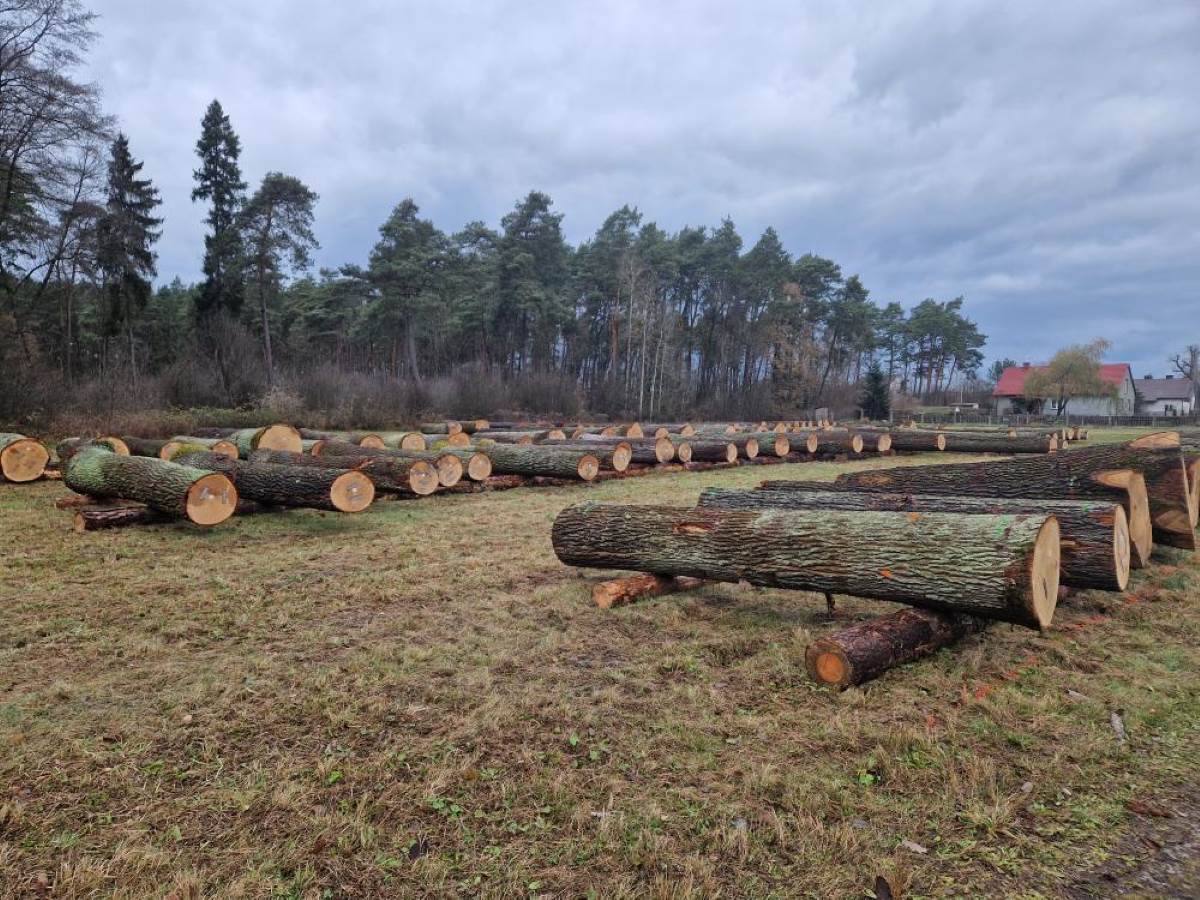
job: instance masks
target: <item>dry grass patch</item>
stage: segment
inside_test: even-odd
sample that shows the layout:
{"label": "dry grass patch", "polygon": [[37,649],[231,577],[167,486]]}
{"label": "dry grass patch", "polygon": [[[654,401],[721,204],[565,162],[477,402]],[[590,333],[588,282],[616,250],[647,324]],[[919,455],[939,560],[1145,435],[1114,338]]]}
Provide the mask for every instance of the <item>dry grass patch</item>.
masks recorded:
{"label": "dry grass patch", "polygon": [[[831,620],[820,597],[722,585],[605,612],[590,605],[590,575],[561,567],[549,546],[549,525],[560,508],[583,497],[690,505],[705,485],[749,487],[768,477],[831,477],[846,466],[808,463],[634,479],[593,486],[381,503],[354,517],[298,511],[235,520],[205,533],[183,525],[77,535],[51,501],[65,490],[55,484],[0,488],[0,604],[0,884],[8,896],[473,896],[863,896],[881,873],[919,896],[992,893],[1058,896],[1109,856],[1137,820],[1129,801],[1176,802],[1178,786],[1196,779],[1200,567],[1180,554],[1136,575],[1127,595],[1085,594],[1071,600],[1045,635],[1003,626],[858,690],[837,694],[815,689],[803,675],[803,650],[811,636],[888,607],[845,599]],[[1109,722],[1119,709],[1129,738],[1118,744]]]}

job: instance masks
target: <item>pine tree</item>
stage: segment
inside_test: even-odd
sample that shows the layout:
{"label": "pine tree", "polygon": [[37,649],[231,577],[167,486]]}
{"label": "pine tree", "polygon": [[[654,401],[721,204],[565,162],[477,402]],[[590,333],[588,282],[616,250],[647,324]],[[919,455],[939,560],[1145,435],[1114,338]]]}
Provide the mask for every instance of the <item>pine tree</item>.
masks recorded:
{"label": "pine tree", "polygon": [[144,164],[133,160],[126,135],[120,133],[111,145],[105,210],[97,224],[97,264],[102,274],[106,332],[110,337],[123,332],[128,336],[131,369],[136,377],[137,367],[134,328],[151,295],[153,278],[156,274],[154,244],[161,235],[157,228],[163,220],[152,215],[160,203],[158,191],[149,179],[138,178]]}
{"label": "pine tree", "polygon": [[269,304],[279,292],[285,274],[289,271],[305,271],[311,264],[311,251],[319,246],[312,229],[317,195],[297,178],[273,171],[265,176],[262,184],[243,209],[239,222],[243,244],[247,251],[247,261],[255,287],[261,320],[265,364],[269,382],[272,378],[274,367],[269,317]]}
{"label": "pine tree", "polygon": [[202,122],[202,134],[195,147],[202,166],[194,172],[195,187],[192,193],[192,200],[210,200],[211,206],[206,221],[211,232],[205,237],[204,280],[197,301],[197,313],[202,320],[217,312],[236,313],[241,307],[243,296],[242,267],[242,242],[236,222],[244,200],[245,183],[238,164],[240,142],[219,102],[214,99],[207,109]]}
{"label": "pine tree", "polygon": [[889,385],[886,377],[877,363],[873,360],[863,380],[863,387],[860,399],[860,405],[864,416],[868,419],[876,421],[887,419],[890,414],[890,406]]}

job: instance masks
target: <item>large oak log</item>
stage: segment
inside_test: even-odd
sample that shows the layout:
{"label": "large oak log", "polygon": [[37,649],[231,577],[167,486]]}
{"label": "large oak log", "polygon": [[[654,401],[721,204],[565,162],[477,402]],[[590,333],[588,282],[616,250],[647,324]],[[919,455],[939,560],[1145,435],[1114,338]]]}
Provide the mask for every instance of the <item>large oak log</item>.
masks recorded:
{"label": "large oak log", "polygon": [[632,451],[631,463],[656,465],[671,462],[676,456],[675,446],[669,437],[633,439],[598,435],[584,434],[576,440],[581,444],[603,446],[629,445]]}
{"label": "large oak log", "polygon": [[890,669],[928,655],[986,627],[986,620],[968,616],[916,608],[907,608],[860,623],[818,639],[807,647],[805,657],[807,671],[813,680],[825,685],[843,688],[862,684],[881,675]]}
{"label": "large oak log", "polygon": [[1060,546],[1057,520],[1051,515],[990,516],[931,513],[915,517],[891,512],[689,509],[584,503],[566,509],[555,519],[551,542],[560,560],[570,565],[639,571],[666,576],[684,575],[720,581],[852,595],[995,618],[1034,628],[1046,628],[1052,618],[1058,595]]}
{"label": "large oak log", "polygon": [[948,431],[944,433],[946,452],[964,452],[1014,454],[1043,454],[1056,452],[1059,447],[1059,439],[1057,435],[1031,435],[1010,437],[1002,434],[993,435]]}
{"label": "large oak log", "polygon": [[31,482],[43,476],[49,461],[49,451],[38,441],[17,433],[0,433],[0,482],[6,481],[17,483]]}
{"label": "large oak log", "polygon": [[857,434],[862,439],[862,452],[871,452],[881,454],[889,452],[892,448],[892,437],[887,431],[857,430]]}
{"label": "large oak log", "polygon": [[274,424],[260,428],[240,429],[225,437],[238,447],[239,456],[246,460],[253,451],[261,449],[302,452],[302,439],[300,434],[294,427],[284,424]]}
{"label": "large oak log", "polygon": [[225,474],[153,458],[120,455],[103,446],[96,445],[79,450],[70,459],[63,472],[63,481],[72,491],[101,499],[120,499],[138,501],[168,516],[187,519],[199,525],[217,525],[234,513],[239,493]]}
{"label": "large oak log", "polygon": [[[1186,549],[1196,549],[1196,535],[1191,523],[1189,486],[1177,432],[1164,432],[1144,436],[1133,441],[1059,452],[1055,454],[1001,461],[887,469],[839,475],[837,481],[865,490],[947,493],[980,496],[1035,497],[1085,499],[1101,496],[1096,490],[1108,479],[1104,473],[1121,470],[1138,472],[1144,477],[1155,541]],[[1139,526],[1131,514],[1131,527],[1136,531]]]}
{"label": "large oak log", "polygon": [[709,440],[705,440],[697,438],[682,439],[672,435],[670,439],[675,445],[676,453],[679,459],[684,462],[734,462],[738,457],[738,447],[732,442]]}
{"label": "large oak log", "polygon": [[343,470],[304,466],[279,465],[230,459],[224,455],[194,451],[175,458],[179,464],[224,474],[231,479],[242,497],[275,506],[316,508],[342,512],[358,512],[370,506],[374,498],[375,484],[360,470]]}
{"label": "large oak log", "polygon": [[707,488],[700,495],[699,506],[728,509],[864,510],[907,512],[917,515],[931,512],[998,515],[1053,514],[1059,522],[1061,546],[1061,583],[1073,587],[1123,591],[1128,584],[1131,562],[1131,542],[1124,508],[1118,500],[1088,501],[988,498],[936,495],[866,493],[824,490],[825,483],[815,483],[812,489],[742,491],[717,488]]}
{"label": "large oak log", "polygon": [[[353,467],[367,472],[382,491],[423,494],[432,493],[426,482],[426,469],[412,463],[423,462],[431,466],[436,475],[438,486],[449,487],[457,485],[475,453],[463,454],[453,449],[438,451],[414,451],[368,448],[342,442],[326,441],[314,448],[312,455],[328,459],[379,460],[368,465],[364,463]],[[477,473],[484,468],[490,474],[490,461],[481,465],[477,463],[474,468]]]}
{"label": "large oak log", "polygon": [[600,469],[599,459],[589,451],[558,450],[546,445],[526,446],[507,444],[489,444],[478,448],[491,459],[494,472],[498,474],[512,474],[561,478],[589,481],[594,480]]}
{"label": "large oak log", "polygon": [[898,451],[945,451],[946,439],[944,433],[905,430],[894,430],[888,433],[891,439],[891,449]]}
{"label": "large oak log", "polygon": [[768,432],[740,432],[737,438],[753,438],[757,441],[759,452],[763,454],[769,454],[779,457],[786,457],[792,450],[792,437],[787,434],[780,432],[766,431]]}
{"label": "large oak log", "polygon": [[595,456],[599,460],[602,470],[622,473],[627,470],[632,461],[633,451],[631,444],[625,439],[621,439],[617,444],[597,445],[594,441],[575,441],[557,442],[552,445],[556,450],[571,450],[589,453]]}

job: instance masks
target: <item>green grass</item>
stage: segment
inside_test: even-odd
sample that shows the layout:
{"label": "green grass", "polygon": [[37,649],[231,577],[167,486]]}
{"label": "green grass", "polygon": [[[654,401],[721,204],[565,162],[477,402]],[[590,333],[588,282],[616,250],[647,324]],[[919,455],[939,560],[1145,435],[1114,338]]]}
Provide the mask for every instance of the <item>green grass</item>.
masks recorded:
{"label": "green grass", "polygon": [[[768,477],[820,478],[889,462],[762,467],[641,478],[598,485],[383,503],[354,518],[300,511],[243,518],[207,531],[176,525],[77,536],[52,501],[66,492],[59,484],[0,487],[0,859],[0,894],[24,898],[45,885],[57,896],[268,896],[865,897],[880,873],[919,896],[1057,896],[1089,870],[1126,854],[1141,819],[1126,808],[1131,798],[1171,805],[1197,773],[1200,566],[1174,551],[1135,576],[1126,596],[1090,592],[1070,598],[1045,634],[1004,626],[842,695],[815,688],[804,676],[803,649],[813,636],[891,607],[845,598],[831,621],[819,596],[726,585],[601,612],[589,602],[589,587],[598,576],[560,566],[549,545],[549,526],[559,509],[583,498],[690,505],[705,485],[751,486]],[[1118,745],[1108,719],[1122,709],[1129,742]]]}

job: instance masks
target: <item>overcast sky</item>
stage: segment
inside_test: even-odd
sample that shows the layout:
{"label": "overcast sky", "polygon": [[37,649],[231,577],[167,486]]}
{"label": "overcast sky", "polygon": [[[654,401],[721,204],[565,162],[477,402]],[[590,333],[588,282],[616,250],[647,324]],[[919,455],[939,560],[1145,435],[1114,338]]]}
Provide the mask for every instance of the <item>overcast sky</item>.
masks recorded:
{"label": "overcast sky", "polygon": [[349,0],[316,3],[305,0],[91,0],[101,20],[89,70],[162,194],[166,224],[159,250],[160,277],[199,278],[204,210],[189,200],[200,119],[209,100],[219,97],[243,142],[242,170],[252,186],[269,170],[295,174],[320,194],[317,219],[321,266],[363,261],[394,203],[409,195],[447,232],[474,218],[493,224],[530,188],[549,192],[574,243],[589,236],[610,212],[628,202],[668,230],[733,218],[748,246],[771,224],[793,254],[822,253],[861,277],[878,302],[966,296],[967,311],[989,336],[988,359],[1044,360],[1060,345],[1108,336],[1112,360],[1133,362],[1136,374],[1165,374],[1169,354],[1200,338],[1200,8],[1199,0],[860,2],[548,2]]}

